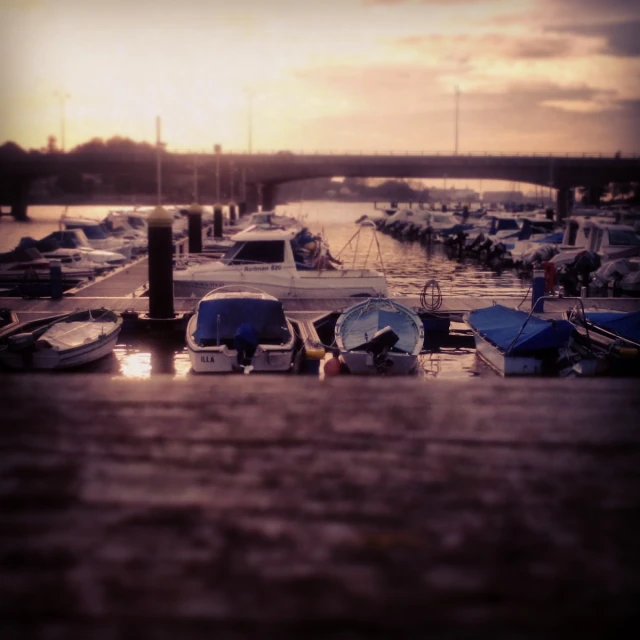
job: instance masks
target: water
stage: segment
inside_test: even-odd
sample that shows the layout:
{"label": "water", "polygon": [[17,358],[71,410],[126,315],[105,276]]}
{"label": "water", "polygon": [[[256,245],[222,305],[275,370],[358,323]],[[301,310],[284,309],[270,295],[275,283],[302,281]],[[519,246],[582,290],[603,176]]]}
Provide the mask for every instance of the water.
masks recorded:
{"label": "water", "polygon": [[[520,300],[526,295],[529,283],[521,280],[512,269],[497,273],[471,261],[457,262],[446,257],[439,245],[427,247],[414,242],[401,242],[387,235],[363,231],[358,239],[353,237],[359,227],[353,223],[362,215],[375,213],[372,204],[310,201],[277,206],[278,212],[302,217],[313,232],[323,232],[334,256],[339,257],[345,265],[368,266],[385,271],[391,294],[419,296],[428,280],[437,279],[444,296],[483,296],[490,303],[491,297],[513,297]],[[79,373],[100,372],[133,379],[147,378],[157,374],[170,374],[179,379],[191,374],[188,354],[181,339],[170,342],[157,338],[126,335],[122,333],[112,356],[83,369]],[[442,348],[439,352],[421,356],[421,375],[426,379],[465,379],[479,375],[494,375],[491,371],[477,359],[473,348]],[[24,235],[39,239],[58,229],[58,221],[65,208],[60,206],[33,206],[29,208],[30,223],[18,223],[7,217],[0,218],[0,251],[7,251],[15,247]],[[99,219],[106,215],[110,206],[69,206],[69,212]]]}

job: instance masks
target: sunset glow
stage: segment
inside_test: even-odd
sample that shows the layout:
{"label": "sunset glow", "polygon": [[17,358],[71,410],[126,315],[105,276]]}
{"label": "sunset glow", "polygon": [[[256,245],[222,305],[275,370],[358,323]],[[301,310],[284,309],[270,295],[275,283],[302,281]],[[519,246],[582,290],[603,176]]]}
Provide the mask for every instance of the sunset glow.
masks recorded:
{"label": "sunset glow", "polygon": [[242,152],[248,148],[249,90],[252,94],[253,150],[293,149],[301,151],[452,150],[454,125],[454,86],[460,86],[460,151],[611,152],[640,150],[640,5],[634,0],[455,0],[329,0],[313,5],[292,0],[157,0],[96,2],[92,0],[0,0],[0,48],[3,88],[0,98],[0,143],[10,139],[27,148],[43,148],[48,134],[59,137],[62,105],[55,92],[70,94],[64,105],[67,150],[93,137],[127,136],[137,140],[154,141],[156,114],[163,117],[163,136],[171,150],[210,150],[214,143]]}

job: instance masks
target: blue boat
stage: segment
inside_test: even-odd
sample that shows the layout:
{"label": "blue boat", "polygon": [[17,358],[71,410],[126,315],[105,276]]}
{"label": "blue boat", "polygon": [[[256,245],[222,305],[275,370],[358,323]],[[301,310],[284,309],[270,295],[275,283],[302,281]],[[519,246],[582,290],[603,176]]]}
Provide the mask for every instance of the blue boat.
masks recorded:
{"label": "blue boat", "polygon": [[569,345],[575,327],[567,320],[552,320],[544,319],[526,312],[498,305],[488,307],[470,312],[465,318],[474,335],[477,353],[485,362],[503,376],[526,375],[536,375],[554,372],[554,366],[559,356],[559,350]]}
{"label": "blue boat", "polygon": [[609,310],[593,310],[580,312],[575,309],[566,313],[566,317],[573,323],[579,334],[579,341],[588,353],[588,357],[576,369],[581,375],[593,375],[606,372],[612,375],[634,376],[640,374],[640,312],[625,312]]}
{"label": "blue boat", "polygon": [[640,312],[633,312],[633,313],[614,311],[587,311],[584,315],[591,330],[601,332],[628,344],[640,348]]}

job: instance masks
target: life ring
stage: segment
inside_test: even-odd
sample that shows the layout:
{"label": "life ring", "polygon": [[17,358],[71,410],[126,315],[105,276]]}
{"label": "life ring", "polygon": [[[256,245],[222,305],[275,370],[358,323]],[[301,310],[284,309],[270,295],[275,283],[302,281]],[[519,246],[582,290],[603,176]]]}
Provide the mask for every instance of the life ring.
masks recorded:
{"label": "life ring", "polygon": [[553,262],[548,261],[543,263],[544,274],[545,280],[545,292],[553,292],[554,289],[557,283],[557,273],[555,265]]}

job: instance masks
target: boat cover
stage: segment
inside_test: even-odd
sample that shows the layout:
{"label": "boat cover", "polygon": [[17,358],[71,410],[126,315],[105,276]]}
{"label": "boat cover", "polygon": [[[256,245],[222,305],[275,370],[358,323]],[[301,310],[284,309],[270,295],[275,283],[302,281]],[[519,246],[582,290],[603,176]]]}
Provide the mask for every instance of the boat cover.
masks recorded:
{"label": "boat cover", "polygon": [[585,316],[588,321],[597,326],[608,330],[622,337],[636,342],[640,342],[640,312],[635,312],[631,313],[611,311],[603,312],[585,312]]}
{"label": "boat cover", "polygon": [[345,311],[341,330],[344,349],[348,351],[358,349],[364,344],[370,341],[379,330],[390,327],[399,338],[393,349],[412,354],[418,343],[422,346],[423,339],[420,335],[418,327],[423,323],[417,317],[418,326],[416,326],[415,314],[409,309],[405,310],[401,305],[391,306],[383,300],[379,301],[372,299],[363,306],[358,305],[355,309]]}
{"label": "boat cover", "polygon": [[[469,312],[468,324],[484,338],[491,342],[500,350],[505,352],[519,333],[529,314],[525,312],[498,305]],[[558,348],[566,344],[573,330],[573,325],[565,320],[548,320],[532,315],[515,343],[509,352],[511,356],[546,349]]]}
{"label": "boat cover", "polygon": [[281,302],[277,300],[268,300],[256,298],[218,298],[201,301],[198,308],[197,317],[197,326],[193,337],[199,344],[210,343],[214,344],[218,337],[217,318],[220,317],[220,341],[233,340],[239,327],[246,322],[250,322],[261,343],[272,343],[280,344],[286,342],[291,338]]}

